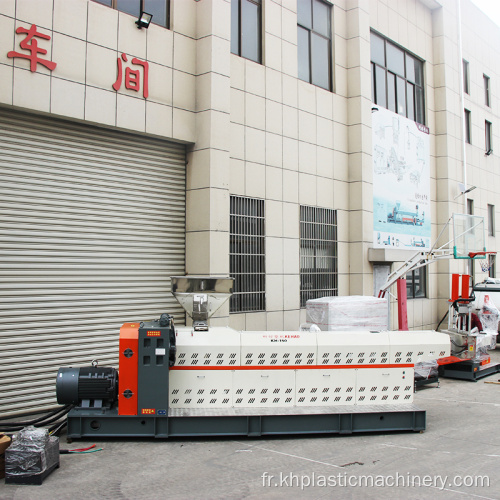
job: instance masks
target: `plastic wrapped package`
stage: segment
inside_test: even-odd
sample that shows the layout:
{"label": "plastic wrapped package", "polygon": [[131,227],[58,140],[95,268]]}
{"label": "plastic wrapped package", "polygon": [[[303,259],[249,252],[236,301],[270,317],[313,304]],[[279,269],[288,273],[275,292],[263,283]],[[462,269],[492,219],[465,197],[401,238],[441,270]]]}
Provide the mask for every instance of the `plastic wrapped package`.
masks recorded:
{"label": "plastic wrapped package", "polygon": [[0,479],[4,478],[5,476],[5,453],[6,449],[10,446],[11,442],[11,438],[8,436],[0,433]]}
{"label": "plastic wrapped package", "polygon": [[490,333],[496,335],[498,331],[498,325],[500,318],[500,312],[493,302],[490,299],[489,295],[485,294],[481,299],[482,299],[478,304],[478,316],[481,322],[483,328],[483,332]]}
{"label": "plastic wrapped package", "polygon": [[6,450],[5,457],[5,477],[6,483],[23,484],[41,484],[47,475],[59,466],[59,439],[54,436],[49,436],[47,429],[37,428],[30,426],[24,428],[16,434],[10,447]]}
{"label": "plastic wrapped package", "polygon": [[476,352],[475,359],[483,357],[488,356],[488,351],[496,348],[496,332],[483,333],[476,334]]}
{"label": "plastic wrapped package", "polygon": [[367,296],[344,296],[340,297],[326,297],[308,300],[306,304],[306,322],[317,324],[322,331],[344,331],[365,330],[380,331],[388,329],[388,308],[386,299]]}
{"label": "plastic wrapped package", "polygon": [[317,332],[322,330],[316,325],[317,324],[312,323],[302,323],[299,328],[299,331],[312,332]]}
{"label": "plastic wrapped package", "polygon": [[426,380],[434,377],[438,377],[438,365],[437,360],[428,361],[417,363],[415,363],[414,368],[414,376],[415,380]]}

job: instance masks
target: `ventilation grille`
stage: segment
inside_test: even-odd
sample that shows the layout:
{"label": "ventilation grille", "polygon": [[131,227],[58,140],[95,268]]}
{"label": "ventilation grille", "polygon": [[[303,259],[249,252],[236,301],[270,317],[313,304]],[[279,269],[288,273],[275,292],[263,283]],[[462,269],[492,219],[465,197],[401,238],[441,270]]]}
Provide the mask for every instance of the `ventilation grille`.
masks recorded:
{"label": "ventilation grille", "polygon": [[274,366],[272,365],[283,366],[312,365],[316,364],[316,357],[314,352],[291,350],[287,352],[282,349],[270,350],[260,350],[256,349],[253,353],[248,351],[243,353],[242,354],[241,366]]}
{"label": "ventilation grille", "polygon": [[196,350],[187,348],[179,345],[178,349],[175,366],[197,366],[201,367],[212,366],[239,366],[239,352],[232,352],[228,349],[220,348],[222,347],[214,348],[196,347]]}
{"label": "ventilation grille", "polygon": [[335,348],[335,350],[327,350],[329,351],[320,350],[318,364],[327,366],[328,365],[366,365],[389,364],[389,353],[387,349],[382,348],[378,349],[374,348],[356,350],[351,347],[349,350],[345,349]]}

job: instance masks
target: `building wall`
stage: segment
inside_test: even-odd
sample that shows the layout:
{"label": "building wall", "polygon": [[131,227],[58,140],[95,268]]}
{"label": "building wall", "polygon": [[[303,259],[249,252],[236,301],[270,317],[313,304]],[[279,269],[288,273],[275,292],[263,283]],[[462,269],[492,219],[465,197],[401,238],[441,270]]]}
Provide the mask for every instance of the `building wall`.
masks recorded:
{"label": "building wall", "polygon": [[[295,0],[263,0],[262,65],[230,53],[230,0],[172,0],[171,30],[152,25],[146,30],[137,30],[134,18],[88,0],[3,0],[0,4],[0,104],[188,143],[187,170],[186,273],[221,275],[229,274],[229,196],[236,195],[265,199],[266,212],[266,311],[230,315],[227,305],[212,322],[249,330],[296,329],[305,319],[305,310],[300,308],[300,275],[299,206],[308,205],[338,210],[339,295],[373,295],[373,262],[369,260],[369,250],[373,245],[373,201],[372,174],[370,30],[374,30],[425,61],[426,125],[430,128],[432,235],[434,241],[452,212],[463,212],[465,196],[459,196],[457,184],[464,181],[461,145],[463,106],[460,102],[460,65],[456,0],[332,0],[333,62],[333,93],[304,82],[297,77],[297,17]],[[498,154],[484,157],[484,119],[493,122],[493,150],[499,144],[498,55],[500,29],[467,0],[462,0],[463,57],[470,62],[471,94],[464,99],[472,114],[472,144],[466,147],[468,185],[478,186],[471,194],[476,214],[486,216],[487,203],[500,208]],[[451,271],[465,272],[464,263],[444,261],[429,268],[428,298],[409,301],[409,320],[411,328],[433,328],[446,308]],[[26,60],[7,58],[7,51],[20,49],[16,28],[33,24],[50,36],[47,57],[59,65],[51,72],[44,68],[32,73]],[[149,62],[149,98],[123,86],[116,92],[112,87],[117,75],[117,59],[124,53]],[[490,76],[492,108],[484,106],[482,74]],[[387,260],[394,270],[407,254]],[[488,249],[496,249],[496,238],[488,238]],[[476,282],[483,277],[476,263]]]}
{"label": "building wall", "polygon": [[[0,103],[95,124],[189,142],[195,142],[195,88],[196,54],[193,28],[182,21],[194,14],[192,2],[173,2],[173,21],[172,31],[152,24],[149,29],[137,29],[133,17],[88,0],[3,0],[0,4],[1,45],[0,62]],[[14,33],[18,27],[29,28],[33,23],[39,31],[50,36],[50,40],[38,40],[39,46],[49,52],[43,58],[54,61],[58,66],[52,71],[39,65],[36,72],[30,72],[28,59],[8,58],[7,53],[12,50],[27,53],[18,46],[26,35]],[[145,100],[142,92],[126,89],[124,83],[117,92],[111,87],[117,79],[117,61],[123,52],[130,60],[135,57],[149,62],[149,97]]]}

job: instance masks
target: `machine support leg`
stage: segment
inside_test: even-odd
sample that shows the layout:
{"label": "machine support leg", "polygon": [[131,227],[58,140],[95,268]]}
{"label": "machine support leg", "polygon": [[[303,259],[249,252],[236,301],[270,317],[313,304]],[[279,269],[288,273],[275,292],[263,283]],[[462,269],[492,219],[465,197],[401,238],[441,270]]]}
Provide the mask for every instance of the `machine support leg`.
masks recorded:
{"label": "machine support leg", "polygon": [[406,278],[401,278],[397,280],[398,312],[398,329],[404,331],[408,331],[407,303],[407,299]]}

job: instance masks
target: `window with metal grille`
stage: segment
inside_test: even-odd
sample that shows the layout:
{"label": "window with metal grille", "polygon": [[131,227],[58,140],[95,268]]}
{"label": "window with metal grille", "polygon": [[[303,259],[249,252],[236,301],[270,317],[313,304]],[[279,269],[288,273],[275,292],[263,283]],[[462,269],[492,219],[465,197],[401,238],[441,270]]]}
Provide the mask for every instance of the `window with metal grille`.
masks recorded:
{"label": "window with metal grille", "polygon": [[231,52],[239,56],[261,63],[261,22],[262,18],[261,11],[261,0],[231,0]]}
{"label": "window with metal grille", "polygon": [[142,11],[153,15],[151,23],[169,28],[170,18],[169,20],[170,6],[170,0],[92,0],[98,3],[105,5],[114,9],[134,16],[138,18]]}
{"label": "window with metal grille", "polygon": [[370,45],[371,53],[372,77],[372,99],[374,103],[422,124],[425,124],[423,69],[423,62],[415,56],[376,33],[372,32]]}
{"label": "window with metal grille", "polygon": [[426,290],[426,271],[425,267],[421,267],[410,272],[406,274],[406,278],[407,296],[408,299],[423,298],[427,297]]}
{"label": "window with metal grille", "polygon": [[265,311],[265,233],[264,200],[234,196],[230,196],[230,276],[234,278],[234,292],[230,300],[230,312]]}
{"label": "window with metal grille", "polygon": [[304,206],[300,206],[300,296],[301,308],[306,305],[307,300],[327,296],[338,296],[338,260],[337,225],[337,214],[335,210]]}
{"label": "window with metal grille", "polygon": [[298,61],[298,76],[300,79],[328,90],[332,90],[331,49],[331,5],[320,0],[298,0],[297,5],[298,37],[297,41]]}

